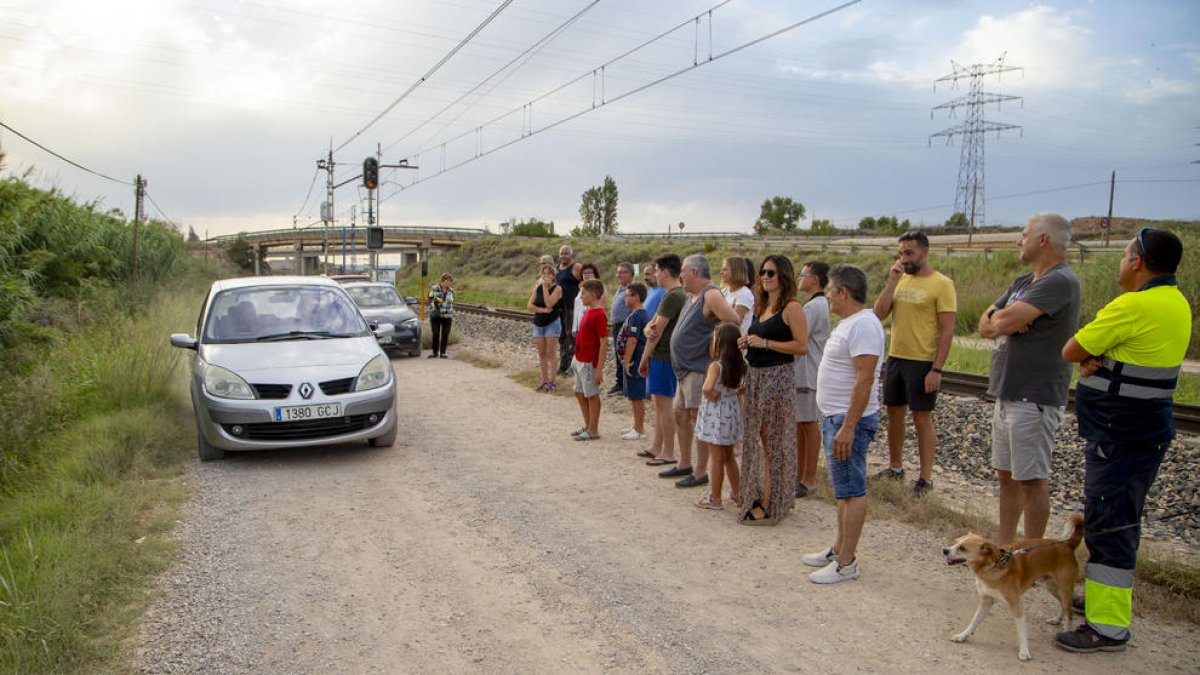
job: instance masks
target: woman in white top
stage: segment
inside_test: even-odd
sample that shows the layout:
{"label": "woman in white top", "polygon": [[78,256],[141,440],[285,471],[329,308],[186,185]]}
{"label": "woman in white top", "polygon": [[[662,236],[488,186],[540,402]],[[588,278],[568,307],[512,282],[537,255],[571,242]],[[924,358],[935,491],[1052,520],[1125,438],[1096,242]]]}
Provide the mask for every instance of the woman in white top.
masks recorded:
{"label": "woman in white top", "polygon": [[[577,295],[575,299],[572,334],[577,333],[584,313],[584,308],[581,296]],[[586,263],[582,265],[580,272],[581,276],[579,280],[600,279],[599,270],[595,264],[591,263]],[[601,307],[609,307],[610,298],[607,288],[600,299]]]}
{"label": "woman in white top", "polygon": [[753,291],[749,286],[749,273],[747,259],[740,257],[731,257],[724,259],[720,272],[722,283],[722,295],[739,316],[741,333],[745,336],[753,317],[754,295]]}

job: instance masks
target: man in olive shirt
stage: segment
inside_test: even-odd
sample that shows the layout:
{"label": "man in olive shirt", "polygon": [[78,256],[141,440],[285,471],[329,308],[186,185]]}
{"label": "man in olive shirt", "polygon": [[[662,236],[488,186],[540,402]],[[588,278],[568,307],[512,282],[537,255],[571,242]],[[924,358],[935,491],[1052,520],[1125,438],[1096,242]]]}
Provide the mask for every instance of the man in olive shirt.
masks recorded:
{"label": "man in olive shirt", "polygon": [[686,303],[686,294],[679,279],[682,269],[682,261],[677,254],[667,254],[656,259],[657,280],[665,293],[654,317],[646,327],[647,343],[638,369],[639,375],[647,378],[647,390],[653,399],[655,414],[655,430],[652,448],[641,455],[651,455],[647,465],[659,466],[679,463],[674,452],[676,428],[673,409],[677,383],[671,362],[670,340],[679,316]]}

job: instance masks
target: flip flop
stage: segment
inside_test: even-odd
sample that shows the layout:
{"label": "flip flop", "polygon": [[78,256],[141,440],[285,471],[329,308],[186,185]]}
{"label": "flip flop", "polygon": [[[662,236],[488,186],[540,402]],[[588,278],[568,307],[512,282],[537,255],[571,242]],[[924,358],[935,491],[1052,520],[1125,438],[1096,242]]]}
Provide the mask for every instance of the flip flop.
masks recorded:
{"label": "flip flop", "polygon": [[677,459],[655,458],[648,460],[645,464],[649,466],[660,466],[679,463]]}
{"label": "flip flop", "polygon": [[637,453],[636,452],[636,456],[646,458],[652,459],[656,457],[654,453],[648,450],[644,450]]}
{"label": "flip flop", "polygon": [[723,505],[715,503],[712,498],[711,493],[695,503],[695,506],[702,509],[713,510],[723,510]]}

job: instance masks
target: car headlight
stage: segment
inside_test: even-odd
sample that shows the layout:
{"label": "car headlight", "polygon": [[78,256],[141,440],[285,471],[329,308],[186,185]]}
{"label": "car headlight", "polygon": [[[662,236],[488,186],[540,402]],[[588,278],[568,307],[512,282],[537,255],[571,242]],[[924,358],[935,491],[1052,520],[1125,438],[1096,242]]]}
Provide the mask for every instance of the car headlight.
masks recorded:
{"label": "car headlight", "polygon": [[231,371],[220,366],[210,365],[204,371],[204,386],[206,391],[213,396],[231,399],[254,399],[255,395],[251,387],[240,377]]}
{"label": "car headlight", "polygon": [[384,386],[390,382],[392,372],[391,365],[386,356],[380,354],[367,363],[360,372],[355,382],[355,391],[366,391]]}
{"label": "car headlight", "polygon": [[402,322],[402,327],[409,329],[416,329],[419,327],[420,323],[419,319],[415,318],[411,318]]}

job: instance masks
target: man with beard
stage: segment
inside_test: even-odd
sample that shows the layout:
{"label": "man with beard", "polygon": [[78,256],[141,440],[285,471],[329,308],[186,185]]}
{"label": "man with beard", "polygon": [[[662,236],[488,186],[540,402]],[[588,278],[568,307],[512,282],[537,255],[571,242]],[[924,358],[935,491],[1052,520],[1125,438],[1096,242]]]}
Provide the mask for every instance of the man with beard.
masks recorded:
{"label": "man with beard", "polygon": [[582,274],[582,265],[574,261],[572,246],[564,245],[559,250],[559,270],[555,278],[555,282],[562,290],[561,311],[562,327],[559,339],[560,362],[558,373],[561,377],[570,372],[573,359],[574,338],[573,329],[575,299],[578,294],[579,284]]}
{"label": "man with beard", "polygon": [[881,321],[892,313],[891,340],[883,384],[883,402],[887,409],[887,432],[890,466],[877,474],[877,478],[904,479],[902,459],[905,436],[905,412],[911,408],[919,448],[919,477],[913,487],[913,496],[921,497],[932,489],[932,472],[936,446],[936,435],[932,415],[941,381],[942,368],[951,348],[956,316],[956,297],[953,281],[929,266],[929,242],[924,232],[912,231],[898,237],[898,261],[891,267],[885,287],[874,304],[874,312]]}

